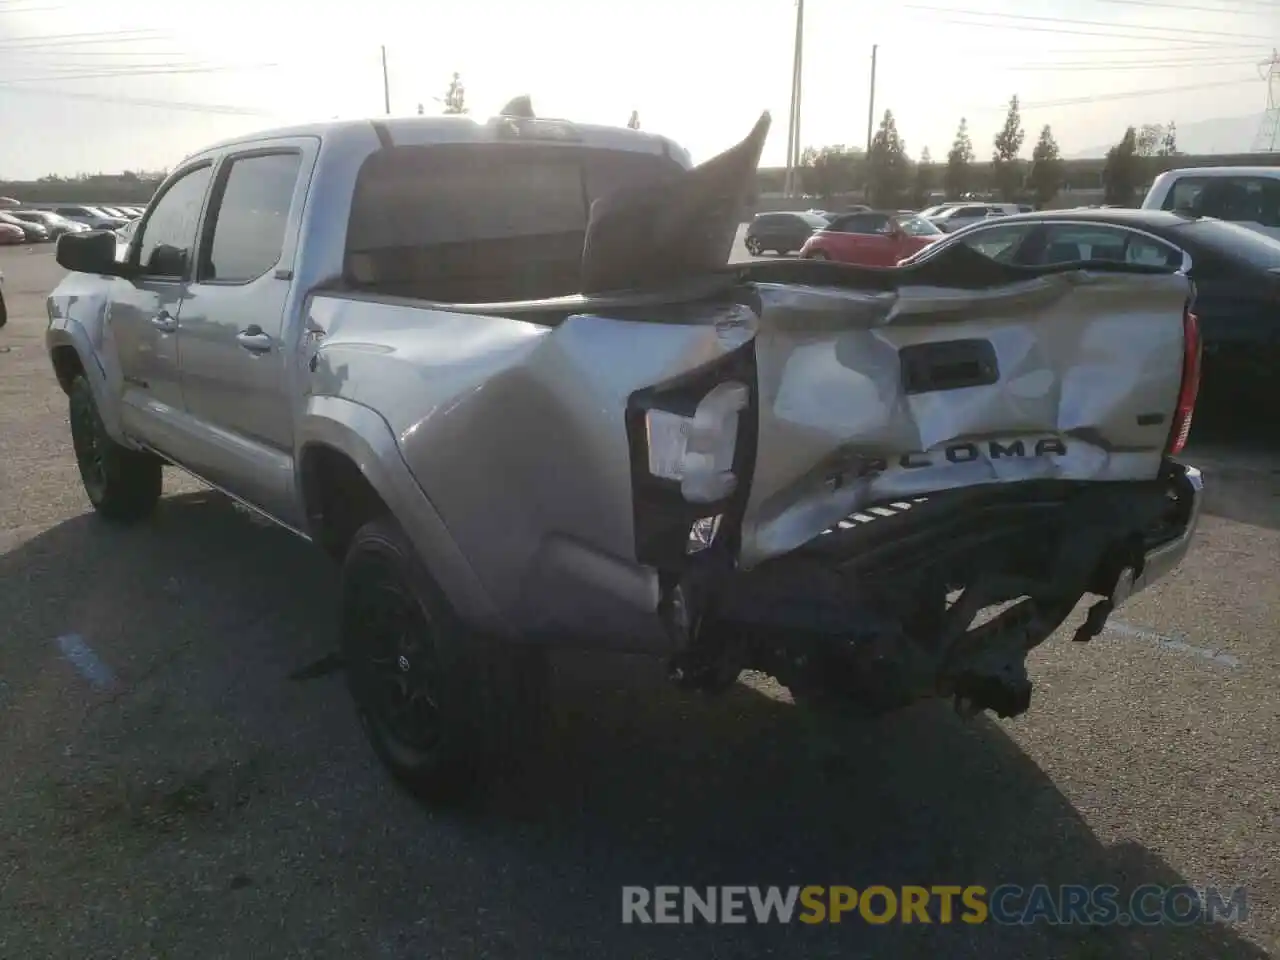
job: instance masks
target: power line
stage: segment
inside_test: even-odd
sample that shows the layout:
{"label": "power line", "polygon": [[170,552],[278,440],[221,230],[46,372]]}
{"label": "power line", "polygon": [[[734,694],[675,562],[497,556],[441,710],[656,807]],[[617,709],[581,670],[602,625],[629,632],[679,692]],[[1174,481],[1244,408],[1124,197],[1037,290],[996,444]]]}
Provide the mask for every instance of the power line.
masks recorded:
{"label": "power line", "polygon": [[1274,15],[1280,11],[1280,7],[1273,5],[1261,5],[1257,8],[1249,9],[1233,9],[1220,6],[1212,7],[1161,2],[1157,0],[1097,0],[1103,3],[1160,9],[1175,12],[1183,11],[1192,12],[1205,12],[1209,13],[1251,17]]}
{"label": "power line", "polygon": [[1184,67],[1195,68],[1250,65],[1256,63],[1256,56],[1242,56],[1230,59],[1186,60],[1155,61],[1118,63],[1031,63],[1007,65],[1004,69],[1016,71],[1036,71],[1071,72],[1086,71],[1165,70],[1176,69]]}
{"label": "power line", "polygon": [[113,71],[75,74],[56,73],[51,76],[41,76],[21,78],[0,78],[0,89],[8,84],[44,82],[50,80],[84,80],[163,75],[220,73],[275,68],[281,65],[274,63],[265,63],[239,66],[233,65],[160,65],[154,68],[144,67],[139,69],[121,68]]}
{"label": "power line", "polygon": [[88,57],[125,57],[132,58],[165,56],[174,57],[187,55],[182,52],[170,50],[150,50],[136,49],[114,50],[81,50],[67,51],[56,45],[51,45],[47,48],[24,48],[13,50],[6,50],[5,54],[15,54],[24,58],[32,55],[45,56],[55,56],[67,54],[73,55],[77,60]]}
{"label": "power line", "polygon": [[125,97],[23,86],[3,89],[0,93],[35,95],[151,108],[218,115],[265,117],[278,119],[280,115],[271,112],[242,107],[218,104]]}
{"label": "power line", "polygon": [[0,50],[18,52],[49,47],[59,48],[69,46],[92,45],[107,43],[132,43],[153,41],[163,39],[162,35],[152,31],[122,31],[106,32],[97,31],[89,33],[55,35],[15,38],[0,42]]}
{"label": "power line", "polygon": [[[1190,49],[1221,46],[1220,41],[1196,40],[1127,33],[1111,30],[1105,32],[1076,30],[1058,27],[997,24],[976,22],[943,17],[939,18],[940,22],[982,29],[998,29],[1013,32],[1035,32],[1087,37],[1098,39],[1134,39],[1152,41],[1159,40],[1183,45],[1179,49]],[[1252,42],[1254,43],[1238,45],[1261,49],[1268,47],[1266,43]]]}
{"label": "power line", "polygon": [[[1145,39],[1158,40],[1168,39],[1173,40],[1181,39],[1177,37],[1163,37],[1150,31],[1171,32],[1184,32],[1181,28],[1171,27],[1151,27],[1107,21],[1099,21],[1070,18],[1009,14],[931,6],[911,3],[901,5],[906,8],[930,12],[957,14],[968,16],[979,16],[996,19],[1079,26],[1091,26],[1109,28],[1117,27],[1147,31]],[[1197,29],[1197,35],[1222,37],[1231,39],[1256,40],[1256,35]],[[1011,27],[1007,28],[1000,24],[990,24],[989,26],[1004,29],[1017,29]]]}
{"label": "power line", "polygon": [[1257,76],[1195,84],[1104,94],[1035,102],[1020,103],[1021,109],[1038,109],[1087,104],[1102,101],[1110,101],[1130,99],[1181,92],[1189,92],[1212,88],[1258,83]]}

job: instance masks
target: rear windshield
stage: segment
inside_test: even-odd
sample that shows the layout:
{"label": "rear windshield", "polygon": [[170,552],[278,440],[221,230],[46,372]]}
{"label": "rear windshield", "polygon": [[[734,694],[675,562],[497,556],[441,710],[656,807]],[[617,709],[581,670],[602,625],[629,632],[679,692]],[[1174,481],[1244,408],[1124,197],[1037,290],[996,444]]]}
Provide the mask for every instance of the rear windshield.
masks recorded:
{"label": "rear windshield", "polygon": [[358,287],[443,302],[472,303],[546,298],[574,294],[581,289],[581,258],[591,202],[617,190],[681,174],[684,168],[669,156],[551,144],[495,144],[491,143],[393,147],[373,154],[364,164],[357,179],[346,242],[346,279]]}
{"label": "rear windshield", "polygon": [[1256,267],[1268,270],[1280,268],[1280,241],[1236,223],[1210,219],[1201,219],[1176,227],[1176,231],[1233,259],[1238,259]]}

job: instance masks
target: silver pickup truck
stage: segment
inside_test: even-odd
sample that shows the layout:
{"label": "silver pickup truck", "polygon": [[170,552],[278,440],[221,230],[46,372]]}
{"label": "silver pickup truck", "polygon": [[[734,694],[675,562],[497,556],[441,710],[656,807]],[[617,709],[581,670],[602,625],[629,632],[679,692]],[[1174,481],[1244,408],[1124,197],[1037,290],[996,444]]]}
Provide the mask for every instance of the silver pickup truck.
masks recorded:
{"label": "silver pickup truck", "polygon": [[160,188],[120,259],[110,231],[61,237],[56,257],[70,273],[48,299],[47,351],[70,404],[73,447],[92,506],[112,522],[144,522],[161,495],[163,465],[179,467],[330,552],[341,564],[340,644],[349,686],[373,747],[394,774],[424,797],[448,797],[538,726],[550,646],[581,646],[661,656],[680,684],[715,692],[749,668],[773,673],[801,701],[835,702],[870,714],[939,695],[963,708],[1016,716],[1030,705],[1026,653],[1060,627],[1084,597],[1094,598],[1074,637],[1097,636],[1112,609],[1180,563],[1196,528],[1202,496],[1201,473],[1178,462],[1196,401],[1199,349],[1192,282],[1176,270],[1111,262],[1027,268],[1002,265],[965,246],[916,266],[880,270],[789,260],[726,263],[750,201],[768,116],[740,143],[699,167],[675,143],[648,133],[525,117],[385,119],[288,129],[220,144],[186,159]]}

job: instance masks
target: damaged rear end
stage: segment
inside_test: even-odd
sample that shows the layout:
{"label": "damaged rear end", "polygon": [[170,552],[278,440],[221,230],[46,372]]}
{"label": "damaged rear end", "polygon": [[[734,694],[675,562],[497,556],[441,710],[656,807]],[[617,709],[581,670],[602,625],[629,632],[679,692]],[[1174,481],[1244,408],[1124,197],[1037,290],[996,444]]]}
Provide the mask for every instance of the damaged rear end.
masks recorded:
{"label": "damaged rear end", "polygon": [[970,707],[1016,716],[1030,705],[1025,655],[1061,626],[1083,598],[1095,598],[1076,640],[1095,637],[1116,605],[1171,570],[1185,554],[1198,520],[1202,482],[1199,472],[1173,460],[1185,442],[1198,380],[1199,348],[1189,282],[1182,275],[1102,268],[1030,275],[965,290],[901,272],[877,290],[866,279],[830,274],[827,285],[754,279],[747,297],[758,327],[748,344],[669,382],[631,395],[626,420],[631,453],[637,560],[662,572],[663,620],[679,651],[672,665],[681,682],[711,691],[728,685],[744,667],[771,673],[796,693],[879,712],[932,696],[951,696]]}
{"label": "damaged rear end", "polygon": [[[1190,545],[1201,505],[1202,475],[1175,460],[1185,443],[1198,385],[1200,348],[1192,284],[1182,273],[1135,265],[1099,263],[1033,269],[1004,266],[958,244],[942,255],[890,271],[784,260],[733,267],[735,311],[720,311],[718,325],[738,328],[740,345],[629,397],[625,418],[631,462],[636,560],[660,573],[662,621],[678,651],[671,666],[680,682],[707,690],[723,689],[745,668],[768,671],[800,696],[831,699],[874,713],[937,695],[1008,717],[1026,711],[1031,697],[1025,656],[1063,624],[1082,599],[1094,598],[1076,640],[1097,636],[1113,608],[1175,567]],[[732,211],[734,175],[726,161],[719,179],[701,170],[702,186],[679,204],[646,196],[651,208],[693,210],[701,202]]]}

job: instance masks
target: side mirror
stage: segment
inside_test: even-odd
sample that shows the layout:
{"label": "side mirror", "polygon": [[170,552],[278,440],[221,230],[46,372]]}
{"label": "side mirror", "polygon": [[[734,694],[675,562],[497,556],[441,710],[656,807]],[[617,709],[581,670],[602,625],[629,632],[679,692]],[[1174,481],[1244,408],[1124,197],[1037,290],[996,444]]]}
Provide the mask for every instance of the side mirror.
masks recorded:
{"label": "side mirror", "polygon": [[153,275],[163,277],[185,277],[187,270],[187,251],[182,248],[167,244],[159,244],[151,250],[147,263],[142,266],[148,275]]}
{"label": "side mirror", "polygon": [[117,236],[111,231],[94,231],[82,233],[64,233],[57,241],[55,257],[58,264],[68,270],[81,273],[116,276],[122,276],[123,265],[116,260]]}

